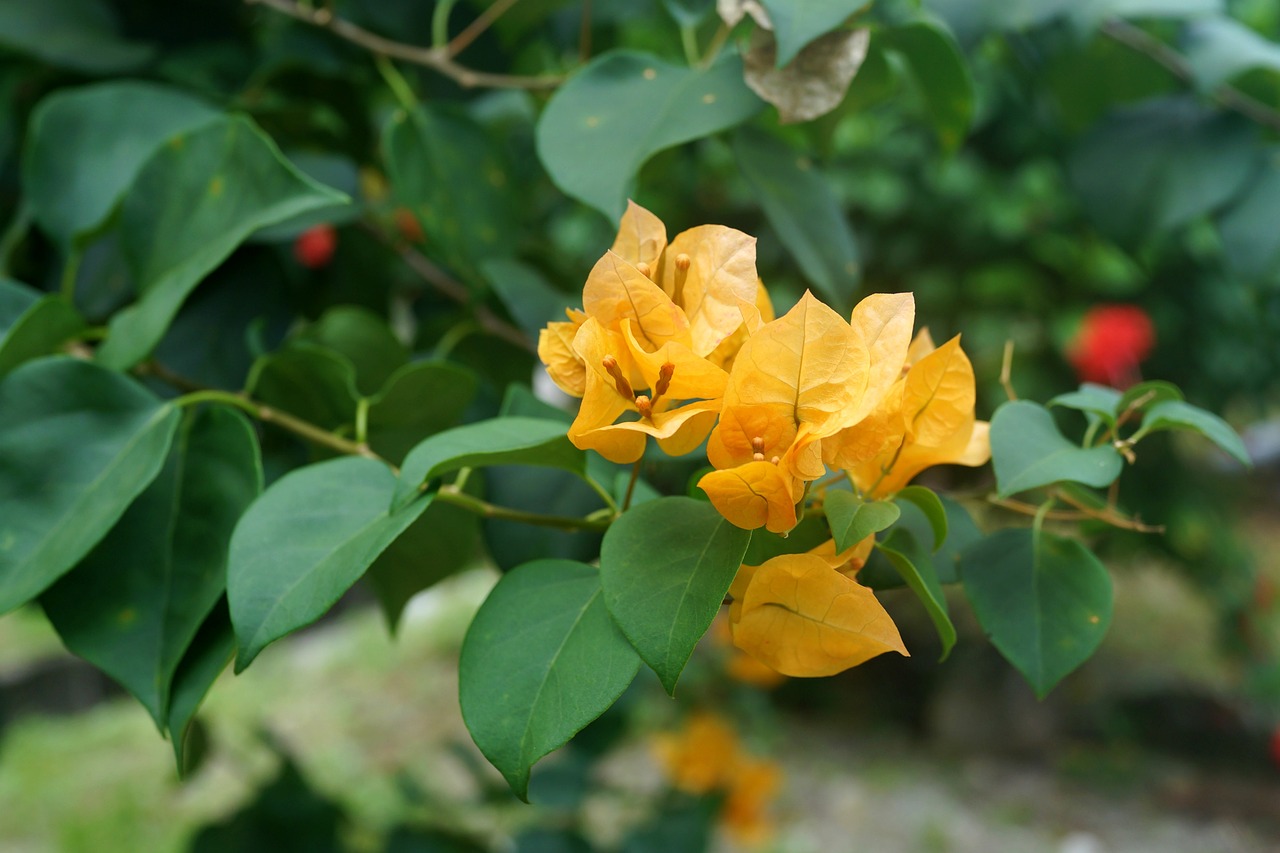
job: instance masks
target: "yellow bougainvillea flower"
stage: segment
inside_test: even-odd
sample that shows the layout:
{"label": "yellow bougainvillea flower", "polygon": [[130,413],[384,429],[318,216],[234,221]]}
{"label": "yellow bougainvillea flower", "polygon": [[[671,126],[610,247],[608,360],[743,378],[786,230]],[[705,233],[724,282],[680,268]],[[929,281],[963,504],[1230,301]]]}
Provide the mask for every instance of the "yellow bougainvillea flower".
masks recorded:
{"label": "yellow bougainvillea flower", "polygon": [[[875,294],[860,302],[849,323],[806,291],[795,307],[781,318],[764,324],[743,344],[733,364],[719,422],[708,441],[708,459],[717,470],[699,483],[719,511],[733,524],[750,530],[763,526],[774,532],[785,532],[796,524],[794,510],[783,512],[780,505],[789,498],[793,506],[803,495],[803,483],[821,477],[826,471],[822,456],[822,440],[856,424],[874,409],[902,371],[914,318],[914,303],[910,294]],[[777,466],[778,474],[768,475],[761,463]]]}
{"label": "yellow bougainvillea flower", "polygon": [[729,835],[740,845],[755,846],[763,844],[773,836],[774,825],[767,808],[781,785],[782,775],[780,768],[772,762],[761,760],[743,759],[737,768],[723,805],[722,821]]}
{"label": "yellow bougainvillea flower", "polygon": [[828,561],[812,553],[776,556],[750,572],[740,601],[736,598],[729,611],[735,645],[782,674],[799,677],[827,676],[843,671],[890,650],[909,655],[896,627],[871,590],[832,568]]}
{"label": "yellow bougainvillea flower", "polygon": [[565,309],[569,321],[552,322],[540,331],[537,349],[537,354],[545,366],[550,377],[557,386],[571,396],[582,397],[585,392],[586,370],[584,360],[573,350],[573,341],[577,332],[588,316],[584,312],[573,309]]}
{"label": "yellow bougainvillea flower", "polygon": [[[639,343],[632,318],[621,320],[621,333],[609,330],[594,317],[587,317],[574,337],[573,350],[583,359],[585,376],[582,405],[567,434],[576,447],[595,450],[615,463],[635,462],[643,453],[647,436],[652,436],[670,455],[681,455],[695,449],[709,433],[716,419],[727,377],[723,371],[691,352],[686,345],[670,340],[651,353]],[[637,416],[635,420],[614,423],[627,411]]]}
{"label": "yellow bougainvillea flower", "polygon": [[958,336],[935,349],[925,329],[911,345],[908,371],[864,425],[836,436],[826,447],[826,461],[833,466],[848,470],[855,484],[870,498],[882,497],[899,491],[924,469],[940,464],[983,465],[990,457],[987,423],[974,419],[975,389],[972,365],[961,348]]}

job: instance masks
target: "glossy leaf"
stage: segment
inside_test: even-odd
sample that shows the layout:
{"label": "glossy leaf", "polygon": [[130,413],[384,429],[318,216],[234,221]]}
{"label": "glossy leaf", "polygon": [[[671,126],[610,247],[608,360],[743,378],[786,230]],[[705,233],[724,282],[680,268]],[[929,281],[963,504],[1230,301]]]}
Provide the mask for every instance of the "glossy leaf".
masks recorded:
{"label": "glossy leaf", "polygon": [[961,557],[961,570],[965,591],[977,617],[997,648],[1024,676],[1042,699],[1060,679],[1083,663],[1098,647],[1109,625],[1112,613],[1112,589],[1110,577],[1097,558],[1076,540],[1027,529],[1011,529],[998,532],[965,550]]}
{"label": "glossy leaf", "polygon": [[235,655],[235,637],[225,600],[220,600],[207,618],[188,647],[173,676],[168,713],[165,725],[171,740],[180,777],[186,776],[191,763],[189,744],[197,711],[207,692]]}
{"label": "glossy leaf", "polygon": [[140,299],[111,319],[109,337],[96,354],[104,365],[118,369],[128,368],[146,356],[158,342],[191,290],[255,230],[315,208],[343,201],[346,197],[305,177],[282,156],[274,143],[247,119],[234,116],[175,136],[143,165],[122,202],[120,230],[125,249],[133,264]]}
{"label": "glossy leaf", "polygon": [[838,551],[846,551],[870,535],[886,529],[898,519],[900,511],[896,504],[886,501],[864,501],[846,490],[829,490],[824,499],[824,510]]}
{"label": "glossy leaf", "polygon": [[953,149],[958,147],[968,132],[974,116],[974,84],[968,67],[953,36],[942,22],[931,18],[923,18],[883,31],[882,47],[902,55],[925,101],[935,128],[944,148]]}
{"label": "glossy leaf", "polygon": [[380,317],[368,310],[354,306],[336,306],[326,311],[316,322],[302,331],[297,338],[335,352],[349,360],[354,367],[356,391],[367,397],[377,393],[394,373],[409,361],[409,350],[396,337],[386,322]]}
{"label": "glossy leaf", "polygon": [[430,499],[411,500],[395,511],[389,510],[397,483],[395,476],[383,463],[362,457],[346,457],[300,468],[276,481],[249,507],[232,534],[227,575],[228,599],[238,644],[236,671],[242,671],[270,643],[320,618],[364,573],[377,557],[424,511]]}
{"label": "glossy leaf", "polygon": [[561,745],[612,705],[634,679],[641,660],[611,619],[603,601],[599,573],[589,566],[564,560],[543,560],[525,564],[504,575],[476,614],[464,642],[459,665],[459,695],[463,718],[478,747],[503,775],[519,798],[527,798],[530,767],[539,759]]}
{"label": "glossy leaf", "polygon": [[154,47],[146,43],[130,40],[121,35],[119,22],[111,5],[101,0],[44,0],[35,4],[24,0],[0,0],[0,46],[29,55],[58,67],[91,74],[110,74],[131,71],[144,65],[154,57]]}
{"label": "glossy leaf", "polygon": [[1145,412],[1141,429],[1132,438],[1153,432],[1171,429],[1180,429],[1193,431],[1209,439],[1225,452],[1245,466],[1253,465],[1248,451],[1240,437],[1228,423],[1214,413],[1178,400],[1166,400],[1153,406]]}
{"label": "glossy leaf", "polygon": [[1169,401],[1181,401],[1185,399],[1181,389],[1169,382],[1158,380],[1151,380],[1136,384],[1125,391],[1116,407],[1116,413],[1120,414],[1137,404],[1136,408],[1140,411],[1145,411],[1162,402]]}
{"label": "glossy leaf", "polygon": [[555,92],[539,120],[537,131],[538,155],[553,180],[562,191],[597,209],[613,222],[622,214],[629,187],[642,164],[658,151],[732,127],[759,112],[763,103],[743,84],[741,60],[728,51],[707,70],[670,64],[652,55],[629,50],[614,50],[596,57]]}
{"label": "glossy leaf", "polygon": [[848,306],[861,272],[857,243],[839,200],[834,194],[830,183],[812,162],[776,137],[752,128],[742,128],[733,134],[733,149],[740,169],[752,187],[771,226],[810,282],[835,306]]}
{"label": "glossy leaf", "polygon": [[108,673],[138,699],[162,730],[167,726],[171,686],[176,670],[202,623],[225,592],[228,542],[238,519],[263,487],[256,437],[243,414],[216,406],[187,413],[175,437],[163,469],[89,555],[41,596],[43,609],[69,650]]}
{"label": "glossy leaf", "polygon": [[999,493],[1001,497],[1062,481],[1077,482],[1096,487],[1106,487],[1119,476],[1123,468],[1123,459],[1111,445],[1084,449],[1066,439],[1058,430],[1050,413],[1040,405],[1027,401],[1015,401],[1004,404],[997,409],[992,421],[990,434],[993,464]]}
{"label": "glossy leaf", "polygon": [[585,453],[568,442],[564,425],[554,421],[523,417],[505,417],[464,425],[432,436],[415,446],[405,459],[396,493],[396,505],[403,505],[432,480],[465,467],[517,464],[559,468],[581,474],[585,472]]}
{"label": "glossy leaf", "polygon": [[915,537],[903,530],[896,530],[877,546],[897,571],[925,608],[938,634],[942,647],[940,660],[946,660],[957,639],[956,630],[949,617],[946,599],[928,554]]}
{"label": "glossy leaf", "polygon": [[76,564],[110,530],[133,500],[159,474],[181,415],[129,379],[84,361],[55,357],[29,362],[11,373],[0,384],[0,532],[0,614],[9,611],[36,596]]}
{"label": "glossy leaf", "polygon": [[0,378],[23,363],[42,356],[53,354],[65,343],[84,329],[85,321],[62,296],[54,294],[43,294],[19,283],[0,278]]}
{"label": "glossy leaf", "polygon": [[429,436],[458,423],[475,396],[478,379],[469,371],[445,362],[418,362],[405,366],[392,375],[378,395],[372,399],[367,412],[368,440],[371,449],[397,464],[416,445]]}
{"label": "glossy leaf", "polygon": [[895,501],[907,501],[919,508],[928,520],[933,533],[932,550],[936,551],[941,548],[948,535],[948,515],[938,495],[926,487],[917,485],[905,487],[895,494]]}
{"label": "glossy leaf", "polygon": [[1048,406],[1060,406],[1077,410],[1086,413],[1091,422],[1099,419],[1114,428],[1116,416],[1123,396],[1121,392],[1108,387],[1091,383],[1084,383],[1075,391],[1057,395],[1048,402]]}
{"label": "glossy leaf", "polygon": [[780,68],[788,64],[803,47],[822,35],[836,28],[859,9],[859,5],[848,0],[762,0],[762,4],[767,11],[778,43],[776,65]]}
{"label": "glossy leaf", "polygon": [[354,369],[350,361],[337,353],[314,344],[295,342],[259,358],[252,367],[246,385],[246,393],[254,399],[314,424],[330,429],[353,423],[357,405]]}
{"label": "glossy leaf", "polygon": [[129,188],[147,161],[167,140],[218,120],[221,114],[207,103],[175,88],[143,81],[113,81],[56,92],[41,102],[33,113],[23,164],[23,183],[27,199],[41,228],[65,249],[102,224]]}
{"label": "glossy leaf", "polygon": [[517,260],[502,258],[492,258],[480,264],[483,275],[519,326],[533,337],[551,321],[564,321],[566,308],[573,307],[574,298],[555,288],[534,268]]}
{"label": "glossy leaf", "polygon": [[708,503],[683,497],[665,497],[632,507],[608,528],[601,547],[600,571],[604,600],[611,616],[643,659],[656,672],[669,694],[674,694],[676,684],[695,647],[714,619],[741,563],[751,534],[730,524]]}

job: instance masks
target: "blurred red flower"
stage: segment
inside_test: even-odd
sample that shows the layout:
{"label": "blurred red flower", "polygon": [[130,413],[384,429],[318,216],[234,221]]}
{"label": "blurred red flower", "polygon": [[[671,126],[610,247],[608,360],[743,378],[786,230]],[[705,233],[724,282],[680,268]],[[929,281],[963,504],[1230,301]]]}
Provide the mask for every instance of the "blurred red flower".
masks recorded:
{"label": "blurred red flower", "polygon": [[293,247],[295,257],[300,264],[311,269],[318,269],[329,265],[336,248],[337,240],[336,230],[331,225],[323,224],[312,227],[298,236]]}
{"label": "blurred red flower", "polygon": [[1092,307],[1085,315],[1079,330],[1067,348],[1067,358],[1074,367],[1081,381],[1103,384],[1122,389],[1130,386],[1141,380],[1137,365],[1149,355],[1155,343],[1155,330],[1151,319],[1143,309],[1135,305],[1116,304]]}

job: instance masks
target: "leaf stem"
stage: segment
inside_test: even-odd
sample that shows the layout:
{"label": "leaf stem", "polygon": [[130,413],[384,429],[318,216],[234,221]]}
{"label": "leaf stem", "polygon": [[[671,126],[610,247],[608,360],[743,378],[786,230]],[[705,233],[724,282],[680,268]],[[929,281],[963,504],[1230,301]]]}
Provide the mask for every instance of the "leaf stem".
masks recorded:
{"label": "leaf stem", "polygon": [[519,0],[497,0],[485,9],[473,22],[447,44],[445,52],[451,58],[456,56],[491,26],[494,21],[514,5]]}
{"label": "leaf stem", "polygon": [[690,67],[697,67],[701,61],[698,50],[695,28],[687,25],[682,25],[680,28],[681,42],[686,61]]}
{"label": "leaf stem", "polygon": [[438,0],[432,15],[432,44],[434,49],[444,49],[448,43],[448,23],[449,15],[458,0]]}
{"label": "leaf stem", "polygon": [[552,527],[570,531],[585,531],[602,532],[608,528],[612,519],[594,519],[547,515],[527,512],[494,505],[457,490],[452,485],[439,488],[435,499],[458,506],[484,518],[514,521],[537,526]]}
{"label": "leaf stem", "polygon": [[82,259],[82,252],[78,249],[72,248],[63,269],[60,286],[60,292],[67,301],[74,306],[74,301],[78,272]]}
{"label": "leaf stem", "polygon": [[387,56],[378,53],[375,57],[375,64],[380,74],[395,96],[397,101],[406,112],[412,113],[418,106],[418,99],[408,82]]}
{"label": "leaf stem", "polygon": [[607,507],[612,513],[616,514],[620,511],[617,502],[604,486],[588,474],[584,474],[582,478],[587,485],[604,501]]}
{"label": "leaf stem", "polygon": [[712,37],[709,43],[706,51],[701,61],[701,67],[704,69],[710,67],[716,59],[726,43],[731,32],[731,28],[724,24],[722,24]]}
{"label": "leaf stem", "polygon": [[641,468],[642,460],[637,460],[633,465],[625,495],[621,510],[625,512],[630,506]]}

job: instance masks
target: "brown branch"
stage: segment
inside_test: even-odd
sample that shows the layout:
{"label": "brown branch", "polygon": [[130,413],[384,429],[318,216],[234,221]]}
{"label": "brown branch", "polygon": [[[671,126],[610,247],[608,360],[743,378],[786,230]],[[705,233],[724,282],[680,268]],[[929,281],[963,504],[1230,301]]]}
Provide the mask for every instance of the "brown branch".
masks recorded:
{"label": "brown branch", "polygon": [[[1194,85],[1196,81],[1195,71],[1186,57],[1162,41],[1141,29],[1123,20],[1113,18],[1104,21],[1099,29],[1102,33],[1117,42],[1147,56],[1181,81]],[[1280,114],[1262,102],[1229,85],[1222,85],[1209,94],[1221,107],[1235,112],[1273,131],[1280,132]]]}
{"label": "brown branch", "polygon": [[469,25],[449,42],[445,49],[448,57],[455,57],[491,26],[493,22],[515,4],[519,0],[497,0],[488,7]]}
{"label": "brown branch", "polygon": [[487,332],[535,354],[538,348],[521,330],[496,314],[484,304],[476,303],[467,287],[452,277],[449,273],[414,248],[396,240],[374,225],[366,224],[367,229],[398,254],[406,265],[435,290],[447,298],[463,306],[471,308],[478,324]]}
{"label": "brown branch", "polygon": [[1003,499],[993,496],[988,497],[989,502],[1004,509],[1030,516],[1040,515],[1047,520],[1066,521],[1081,521],[1090,520],[1101,521],[1118,528],[1145,533],[1164,533],[1165,527],[1147,525],[1135,519],[1130,519],[1115,513],[1100,513],[1060,494],[1059,498],[1078,508],[1073,510],[1050,510],[1041,514],[1041,507],[1013,499]]}
{"label": "brown branch", "polygon": [[563,83],[565,77],[558,75],[532,76],[519,76],[476,71],[454,62],[448,46],[441,48],[425,48],[391,40],[371,32],[345,19],[338,17],[327,7],[307,8],[292,0],[245,0],[246,5],[262,5],[287,16],[328,31],[341,38],[377,54],[429,68],[452,79],[464,88],[551,89]]}

